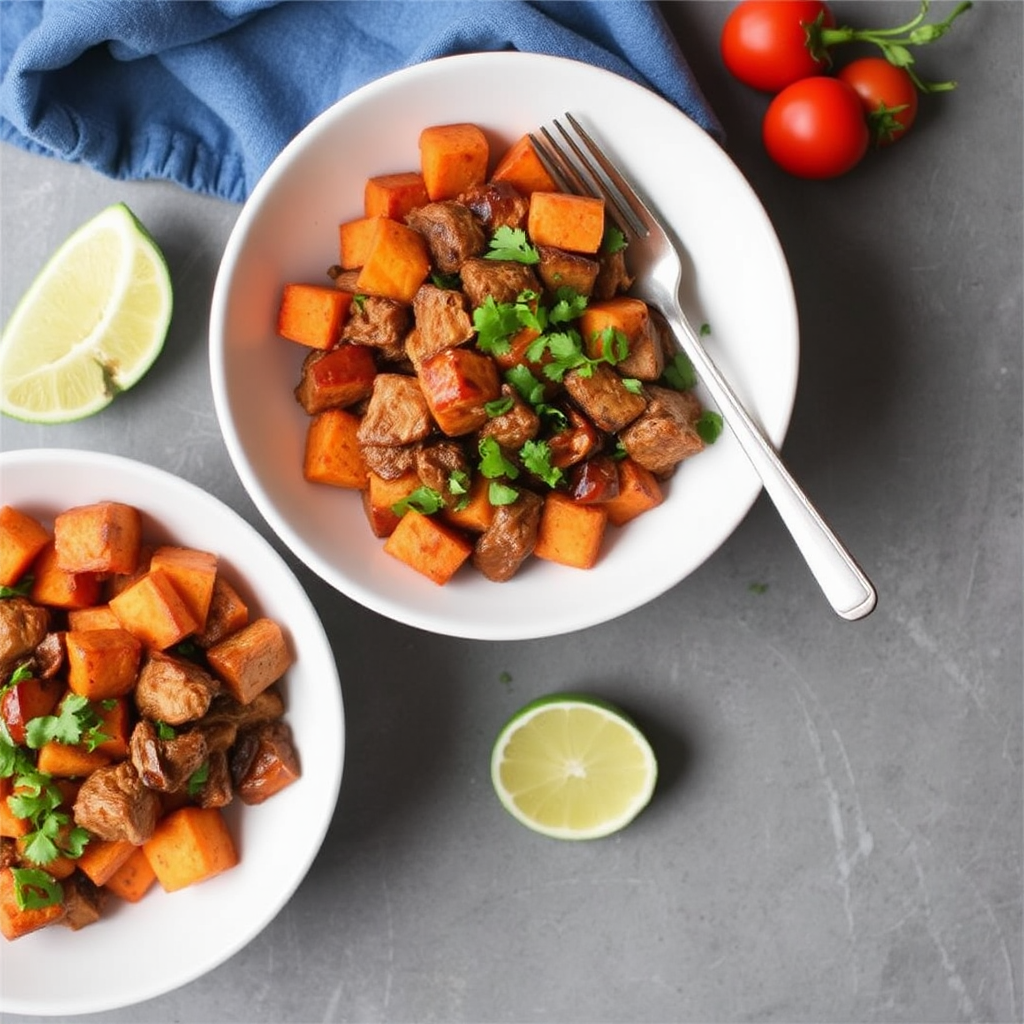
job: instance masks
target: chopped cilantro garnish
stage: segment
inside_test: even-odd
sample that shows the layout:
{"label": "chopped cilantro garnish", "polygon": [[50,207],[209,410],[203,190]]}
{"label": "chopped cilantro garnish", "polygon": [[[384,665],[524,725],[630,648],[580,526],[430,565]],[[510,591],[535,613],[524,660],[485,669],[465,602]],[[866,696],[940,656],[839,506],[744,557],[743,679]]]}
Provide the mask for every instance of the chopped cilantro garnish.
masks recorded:
{"label": "chopped cilantro garnish", "polygon": [[435,490],[426,486],[420,486],[410,493],[407,497],[392,505],[392,511],[397,515],[401,516],[411,509],[423,514],[428,515],[435,513],[444,507],[444,501],[442,495]]}
{"label": "chopped cilantro garnish", "polygon": [[641,381],[635,378],[624,378],[621,379],[624,386],[629,392],[636,394],[643,394],[643,386]]}
{"label": "chopped cilantro garnish", "polygon": [[500,260],[508,260],[530,265],[539,263],[539,253],[529,242],[525,231],[520,228],[512,228],[508,226],[500,226],[496,230],[489,244],[489,251],[485,258]]}
{"label": "chopped cilantro garnish", "polygon": [[491,481],[488,492],[490,504],[494,506],[500,506],[513,504],[518,498],[519,494],[517,489],[497,481]]}
{"label": "chopped cilantro garnish", "polygon": [[567,287],[559,287],[555,294],[556,301],[547,314],[550,323],[565,323],[580,317],[587,307],[588,301],[586,296],[581,295],[571,288]]}
{"label": "chopped cilantro garnish", "polygon": [[551,464],[551,450],[548,442],[531,440],[524,443],[519,453],[525,467],[532,473],[540,478],[550,487],[555,487],[563,478],[563,470]]}
{"label": "chopped cilantro garnish", "polygon": [[624,250],[627,246],[627,241],[622,231],[615,225],[607,222],[601,247],[601,251],[607,254],[612,254]]}
{"label": "chopped cilantro garnish", "polygon": [[92,749],[109,738],[100,732],[101,719],[86,697],[72,693],[62,701],[57,714],[35,717],[26,724],[26,745],[33,749],[38,749],[50,740],[72,745],[84,742]]}
{"label": "chopped cilantro garnish", "polygon": [[721,434],[723,427],[723,418],[718,412],[711,410],[704,410],[695,425],[696,432],[706,444],[713,444]]}
{"label": "chopped cilantro garnish", "polygon": [[187,782],[187,791],[189,796],[196,797],[202,790],[209,778],[210,770],[210,765],[209,761],[204,761],[190,776]]}
{"label": "chopped cilantro garnish", "polygon": [[47,872],[39,869],[27,868],[12,868],[11,871],[14,882],[14,892],[16,904],[20,910],[35,910],[58,904],[63,901],[63,889],[59,882]]}
{"label": "chopped cilantro garnish", "polygon": [[445,290],[458,290],[461,286],[461,277],[456,273],[443,273],[439,271],[434,271],[431,275],[431,282],[438,288]]}
{"label": "chopped cilantro garnish", "polygon": [[480,351],[492,355],[501,355],[509,352],[509,340],[521,327],[516,306],[510,303],[497,303],[492,296],[488,296],[483,304],[473,310],[473,326],[477,333],[476,344]]}
{"label": "chopped cilantro garnish", "polygon": [[690,390],[697,385],[697,376],[691,361],[683,352],[677,352],[671,363],[667,364],[663,372],[660,382],[673,389],[683,391]]}
{"label": "chopped cilantro garnish", "polygon": [[485,403],[484,408],[489,418],[495,418],[511,411],[515,404],[514,397],[507,395],[498,399]]}
{"label": "chopped cilantro garnish", "polygon": [[490,437],[484,437],[479,442],[478,446],[480,457],[479,469],[482,475],[491,481],[504,476],[514,480],[520,473],[517,467],[505,457],[497,441]]}
{"label": "chopped cilantro garnish", "polygon": [[543,401],[545,389],[543,383],[536,378],[527,367],[519,364],[506,371],[505,378],[529,404],[536,407]]}
{"label": "chopped cilantro garnish", "polygon": [[32,574],[28,574],[13,585],[8,585],[0,586],[0,599],[27,596],[30,592],[35,578]]}

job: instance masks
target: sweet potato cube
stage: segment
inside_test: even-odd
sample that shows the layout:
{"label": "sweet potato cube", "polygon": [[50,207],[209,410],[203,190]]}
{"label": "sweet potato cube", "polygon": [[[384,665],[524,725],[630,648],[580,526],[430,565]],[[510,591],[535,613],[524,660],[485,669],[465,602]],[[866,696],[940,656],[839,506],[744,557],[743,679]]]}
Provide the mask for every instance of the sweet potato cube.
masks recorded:
{"label": "sweet potato cube", "polygon": [[365,260],[356,279],[356,291],[409,304],[430,271],[430,256],[426,241],[419,233],[401,223],[385,218],[379,218],[371,238]]}
{"label": "sweet potato cube", "polygon": [[609,330],[623,334],[630,347],[640,338],[650,322],[648,307],[642,300],[626,296],[619,296],[610,299],[590,302],[579,320],[580,333],[588,355],[593,359],[605,357]]}
{"label": "sweet potato cube", "polygon": [[99,578],[94,572],[67,572],[60,568],[54,541],[49,541],[37,556],[32,566],[33,583],[29,595],[34,603],[68,610],[91,606],[98,602],[101,590]]}
{"label": "sweet potato cube", "polygon": [[50,531],[34,518],[12,506],[4,505],[0,510],[0,586],[13,586],[27,572],[33,561],[51,539]]}
{"label": "sweet potato cube", "polygon": [[430,200],[423,177],[419,172],[409,171],[369,177],[364,188],[364,212],[366,217],[385,216],[402,222],[406,214],[419,207],[427,204]]}
{"label": "sweet potato cube", "polygon": [[78,861],[79,868],[97,886],[104,886],[115,873],[129,861],[138,848],[126,840],[105,840],[94,837],[85,847]]}
{"label": "sweet potato cube", "polygon": [[359,417],[343,409],[327,409],[311,419],[307,429],[303,467],[303,473],[306,480],[343,488],[362,490],[367,486],[368,470],[358,441]]}
{"label": "sweet potato cube", "polygon": [[25,727],[31,719],[51,714],[64,690],[63,684],[54,678],[38,678],[33,676],[9,683],[2,691],[0,698],[0,718],[13,742],[20,745],[25,742]]}
{"label": "sweet potato cube", "polygon": [[573,252],[596,253],[601,246],[604,232],[604,204],[601,199],[564,193],[538,191],[531,195],[527,226],[527,231],[535,246],[552,246]]}
{"label": "sweet potato cube", "polygon": [[473,533],[482,533],[490,526],[494,516],[494,508],[489,499],[490,480],[478,473],[473,476],[466,500],[459,505],[447,505],[441,514],[446,522],[461,530],[467,530]]}
{"label": "sweet potato cube", "polygon": [[618,462],[617,467],[619,482],[618,494],[604,505],[610,523],[619,527],[646,511],[661,504],[664,498],[661,486],[654,474],[629,457]]}
{"label": "sweet potato cube", "polygon": [[545,499],[534,553],[537,557],[571,567],[586,569],[592,568],[598,559],[607,521],[607,513],[603,505],[585,505],[576,503],[566,495],[559,492],[552,492]]}
{"label": "sweet potato cube", "polygon": [[110,875],[105,884],[106,889],[128,902],[137,902],[149,891],[156,879],[155,873],[142,847],[133,847],[131,854],[119,868]]}
{"label": "sweet potato cube", "polygon": [[368,397],[372,393],[377,367],[373,351],[369,346],[341,343],[327,352],[312,351],[303,362],[300,381],[294,392],[297,400],[308,415],[315,415],[329,408],[344,408]]}
{"label": "sweet potato cube", "polygon": [[31,829],[30,820],[16,816],[8,803],[8,798],[14,794],[14,785],[12,776],[0,776],[0,836],[8,838],[18,838],[27,834]]}
{"label": "sweet potato cube", "polygon": [[120,627],[120,622],[108,604],[98,604],[91,607],[71,609],[67,611],[67,622],[69,629],[85,630],[90,629],[111,629]]}
{"label": "sweet potato cube", "polygon": [[343,270],[354,270],[362,267],[367,260],[374,234],[381,216],[377,215],[368,215],[363,217],[344,222],[339,225],[339,264]]}
{"label": "sweet potato cube", "polygon": [[96,701],[123,696],[131,691],[137,678],[142,649],[142,642],[125,628],[111,629],[69,630],[65,636],[68,671],[67,679],[69,688],[75,693]]}
{"label": "sweet potato cube", "polygon": [[218,809],[185,806],[167,815],[159,822],[153,835],[142,847],[159,883],[165,891],[172,892],[203,881],[235,866],[240,859],[223,816]]}
{"label": "sweet potato cube", "polygon": [[490,155],[487,138],[478,126],[466,123],[427,126],[420,132],[419,143],[422,174],[430,201],[453,199],[470,188],[486,181]]}
{"label": "sweet potato cube", "polygon": [[506,151],[499,160],[491,177],[491,181],[505,181],[512,185],[520,194],[529,197],[534,192],[558,192],[558,186],[540,159],[528,135],[524,135]]}
{"label": "sweet potato cube", "polygon": [[0,931],[6,939],[11,941],[59,921],[66,915],[66,909],[62,902],[36,908],[19,906],[14,870],[10,867],[2,867],[0,871]]}
{"label": "sweet potato cube", "polygon": [[199,624],[168,574],[160,570],[152,569],[110,600],[109,604],[124,628],[137,637],[148,647],[158,650],[163,650],[179,642],[199,628]]}
{"label": "sweet potato cube", "polygon": [[247,624],[249,620],[248,606],[231,583],[219,572],[214,582],[214,588],[205,628],[194,637],[200,647],[206,649]]}
{"label": "sweet potato cube", "polygon": [[368,480],[368,487],[362,494],[364,511],[374,536],[380,538],[389,537],[402,517],[394,511],[394,506],[405,499],[421,486],[421,481],[415,470],[411,470],[394,479],[386,479],[371,471]]}
{"label": "sweet potato cube", "polygon": [[384,551],[427,577],[440,586],[446,584],[472,553],[472,544],[460,532],[430,516],[411,509],[404,516],[384,544]]}
{"label": "sweet potato cube", "polygon": [[97,745],[96,750],[109,756],[112,761],[124,760],[128,755],[130,737],[135,722],[130,698],[121,697],[98,702],[94,708],[100,719],[98,731],[105,739]]}
{"label": "sweet potato cube", "polygon": [[155,548],[150,561],[150,570],[162,570],[171,580],[195,619],[200,630],[204,627],[212,597],[214,582],[217,572],[218,559],[216,554],[188,547],[166,545]]}
{"label": "sweet potato cube", "polygon": [[109,755],[97,749],[90,751],[83,746],[67,744],[56,741],[48,741],[39,748],[37,756],[37,766],[39,770],[53,776],[64,778],[83,778],[99,768],[108,765],[112,760]]}
{"label": "sweet potato cube", "polygon": [[54,524],[54,537],[59,567],[66,572],[129,573],[135,570],[139,556],[142,537],[142,518],[138,508],[119,502],[102,501],[69,509],[56,516]]}
{"label": "sweet potato cube", "polygon": [[207,650],[207,660],[211,669],[240,704],[248,704],[259,694],[281,678],[292,663],[293,658],[281,627],[273,620],[262,616]]}
{"label": "sweet potato cube", "polygon": [[282,291],[277,320],[277,331],[284,338],[315,349],[327,349],[337,342],[344,320],[352,301],[352,294],[330,286],[294,282],[285,284]]}
{"label": "sweet potato cube", "polygon": [[487,356],[468,348],[446,348],[423,362],[419,369],[419,382],[430,412],[440,429],[448,436],[461,436],[480,428],[488,419],[485,404],[500,397],[501,382],[494,362]]}

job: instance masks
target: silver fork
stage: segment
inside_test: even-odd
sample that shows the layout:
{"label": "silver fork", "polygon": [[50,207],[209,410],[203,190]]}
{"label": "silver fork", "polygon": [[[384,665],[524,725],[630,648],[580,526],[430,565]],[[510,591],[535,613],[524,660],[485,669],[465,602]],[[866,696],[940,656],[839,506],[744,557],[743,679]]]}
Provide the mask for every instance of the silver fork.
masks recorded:
{"label": "silver fork", "polygon": [[873,585],[785,467],[776,450],[742,404],[711,358],[681,307],[679,294],[682,277],[682,263],[663,225],[579,123],[568,111],[564,116],[572,131],[556,119],[552,123],[563,141],[559,142],[545,126],[531,138],[538,154],[563,190],[605,199],[607,212],[626,236],[638,272],[630,292],[660,310],[756,472],[831,606],[844,619],[857,621],[873,611],[877,598]]}

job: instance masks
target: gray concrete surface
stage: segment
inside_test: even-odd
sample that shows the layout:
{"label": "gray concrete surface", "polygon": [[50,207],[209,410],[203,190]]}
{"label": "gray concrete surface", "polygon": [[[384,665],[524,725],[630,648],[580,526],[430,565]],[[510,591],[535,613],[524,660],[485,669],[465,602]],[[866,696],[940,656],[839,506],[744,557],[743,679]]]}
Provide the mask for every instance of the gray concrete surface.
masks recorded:
{"label": "gray concrete surface", "polygon": [[[801,382],[785,455],[793,470],[871,574],[881,594],[877,611],[860,625],[840,622],[828,610],[770,507],[762,498],[720,552],[666,596],[610,625],[532,644],[447,640],[393,624],[347,601],[296,565],[328,628],[344,681],[350,751],[338,809],[325,846],[296,896],[255,941],[206,977],[144,1005],[86,1018],[110,1022],[515,1021],[1009,1022],[1022,1020],[1022,92],[1023,4],[980,2],[919,63],[929,77],[958,77],[958,91],[926,101],[913,135],[841,180],[814,184],[787,177],[770,164],[758,140],[765,99],[730,80],[717,59],[717,36],[730,4],[667,3],[669,20],[729,135],[728,149],[767,207],[791,264],[802,326]],[[159,183],[122,183],[6,147],[1,150],[3,316],[69,230],[112,201],[127,200],[164,246],[176,286],[177,312],[164,355],[144,381],[101,414],[76,425],[41,428],[3,420],[2,448],[70,446],[122,453],[171,470],[209,489],[267,532],[232,470],[212,408],[206,357],[207,310],[220,254],[239,209]],[[585,689],[624,704],[651,735],[663,773],[653,805],[618,837],[584,845],[545,840],[518,826],[498,805],[486,776],[490,746],[504,718],[528,699],[556,688]],[[836,2],[839,18],[885,26],[907,19],[917,4]]]}

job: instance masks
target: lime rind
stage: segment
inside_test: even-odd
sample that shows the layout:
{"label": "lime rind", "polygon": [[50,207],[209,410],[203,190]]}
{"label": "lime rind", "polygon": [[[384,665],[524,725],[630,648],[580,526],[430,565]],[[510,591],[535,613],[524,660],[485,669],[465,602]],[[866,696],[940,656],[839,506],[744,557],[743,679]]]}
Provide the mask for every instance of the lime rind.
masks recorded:
{"label": "lime rind", "polygon": [[[538,698],[517,711],[504,725],[494,745],[491,760],[491,780],[497,796],[507,811],[523,825],[548,837],[566,840],[582,840],[606,837],[627,826],[652,799],[657,780],[657,763],[652,747],[634,722],[616,706],[590,695],[560,693]],[[572,714],[575,727],[571,734],[567,728]],[[581,721],[586,721],[586,729],[579,729]]]}
{"label": "lime rind", "polygon": [[66,239],[44,266],[20,300],[0,338],[0,411],[15,418],[38,423],[66,422],[94,414],[141,379],[162,351],[173,309],[173,294],[167,262],[150,234],[127,206],[120,202],[105,209]]}

